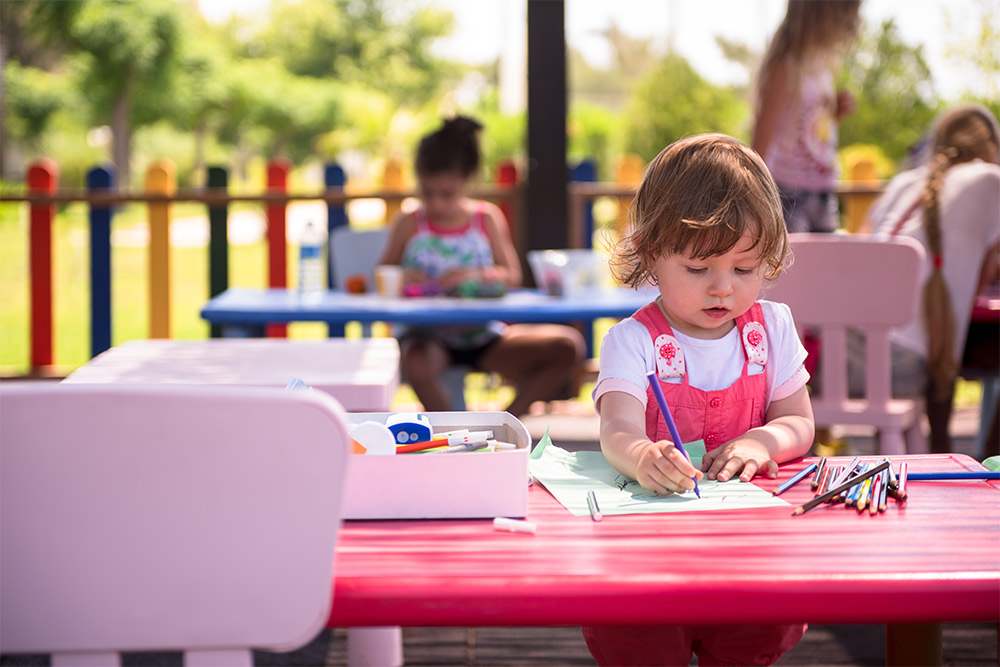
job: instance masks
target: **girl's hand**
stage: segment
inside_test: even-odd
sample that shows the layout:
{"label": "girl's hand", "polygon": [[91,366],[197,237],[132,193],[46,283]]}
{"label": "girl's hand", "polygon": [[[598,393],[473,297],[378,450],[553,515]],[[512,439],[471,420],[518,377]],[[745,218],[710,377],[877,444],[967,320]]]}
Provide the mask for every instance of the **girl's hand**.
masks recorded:
{"label": "girl's hand", "polygon": [[716,479],[721,482],[727,481],[738,474],[741,481],[747,482],[762,471],[770,478],[777,477],[778,465],[771,457],[765,445],[755,440],[741,437],[730,441],[721,446],[706,453],[702,460],[702,469],[708,479]]}
{"label": "girl's hand", "polygon": [[406,268],[404,271],[404,284],[409,285],[415,284],[420,285],[432,282],[431,278],[426,273],[419,269],[413,268]]}
{"label": "girl's hand", "polygon": [[636,469],[636,481],[644,488],[659,494],[694,490],[695,484],[691,477],[704,478],[702,472],[695,469],[688,459],[670,441],[659,441],[646,448],[640,456]]}

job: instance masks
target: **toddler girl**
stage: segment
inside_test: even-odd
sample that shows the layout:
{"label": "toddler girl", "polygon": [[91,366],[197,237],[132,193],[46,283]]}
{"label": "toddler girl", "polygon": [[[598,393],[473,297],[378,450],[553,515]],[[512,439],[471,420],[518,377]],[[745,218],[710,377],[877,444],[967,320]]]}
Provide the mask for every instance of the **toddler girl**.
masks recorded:
{"label": "toddler girl", "polygon": [[[779,193],[761,157],[743,143],[724,135],[708,134],[685,138],[665,148],[648,167],[630,210],[631,233],[616,248],[613,269],[623,282],[634,287],[651,280],[659,287],[660,297],[610,329],[601,346],[601,370],[593,395],[600,418],[601,451],[618,471],[658,494],[693,491],[693,477],[726,480],[736,476],[747,482],[760,472],[775,478],[778,464],[807,454],[815,435],[811,404],[806,389],[805,350],[799,341],[788,306],[756,299],[764,281],[780,274],[788,251]],[[688,664],[694,650],[701,665],[771,664],[801,638],[805,624],[723,626],[583,627],[588,646],[599,664]],[[703,440],[708,451],[697,471],[672,442],[646,378],[654,370],[683,441]]]}

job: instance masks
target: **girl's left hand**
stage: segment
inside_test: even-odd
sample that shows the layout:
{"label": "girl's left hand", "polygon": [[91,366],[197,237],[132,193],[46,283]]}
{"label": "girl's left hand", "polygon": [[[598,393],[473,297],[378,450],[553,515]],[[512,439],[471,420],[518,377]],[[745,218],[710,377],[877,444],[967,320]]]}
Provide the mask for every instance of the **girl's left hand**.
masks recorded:
{"label": "girl's left hand", "polygon": [[736,438],[715,449],[708,451],[702,459],[702,470],[706,472],[706,479],[716,479],[721,482],[727,481],[738,474],[741,481],[748,482],[761,471],[772,479],[777,476],[778,466],[762,443],[750,439]]}

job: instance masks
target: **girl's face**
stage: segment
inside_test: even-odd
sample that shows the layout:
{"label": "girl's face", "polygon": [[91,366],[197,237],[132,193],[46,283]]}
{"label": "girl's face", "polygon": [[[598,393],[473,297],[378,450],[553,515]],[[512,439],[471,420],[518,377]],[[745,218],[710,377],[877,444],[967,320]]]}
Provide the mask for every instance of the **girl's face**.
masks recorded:
{"label": "girl's face", "polygon": [[751,249],[753,240],[747,234],[728,253],[698,260],[686,254],[664,255],[653,262],[653,273],[657,280],[663,309],[672,328],[689,336],[704,339],[720,339],[735,326],[735,319],[747,311],[756,300],[764,278],[765,267],[757,256],[757,249]]}
{"label": "girl's face", "polygon": [[428,219],[436,223],[447,224],[464,219],[463,203],[467,179],[458,172],[450,171],[430,174],[423,174],[419,176],[419,187],[421,198],[427,214]]}

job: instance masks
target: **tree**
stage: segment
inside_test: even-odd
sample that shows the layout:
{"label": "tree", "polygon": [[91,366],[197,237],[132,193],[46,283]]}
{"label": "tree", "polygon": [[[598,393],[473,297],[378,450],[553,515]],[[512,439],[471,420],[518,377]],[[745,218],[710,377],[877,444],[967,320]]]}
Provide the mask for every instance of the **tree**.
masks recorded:
{"label": "tree", "polygon": [[360,83],[386,94],[403,106],[418,107],[434,97],[440,90],[441,84],[458,73],[457,67],[434,56],[430,48],[436,38],[449,34],[453,28],[453,18],[450,13],[424,8],[407,13],[401,10],[401,4],[382,0],[274,0],[268,21],[249,39],[242,40],[243,54],[249,57],[276,57],[294,75],[338,80],[345,83]]}
{"label": "tree", "polygon": [[708,83],[680,54],[672,53],[662,59],[657,67],[639,81],[632,93],[626,114],[626,151],[638,153],[645,161],[651,160],[667,145],[687,135],[706,131],[720,132],[737,136],[745,133],[745,123],[749,113],[748,105],[734,89]]}
{"label": "tree", "polygon": [[840,77],[840,84],[856,92],[857,110],[842,121],[838,129],[841,147],[857,143],[878,145],[890,159],[899,162],[906,157],[908,149],[919,141],[929,127],[940,105],[933,86],[931,75],[920,46],[914,47],[902,42],[893,20],[887,20],[876,30],[866,30],[862,32],[855,47],[846,57],[844,69]]}

